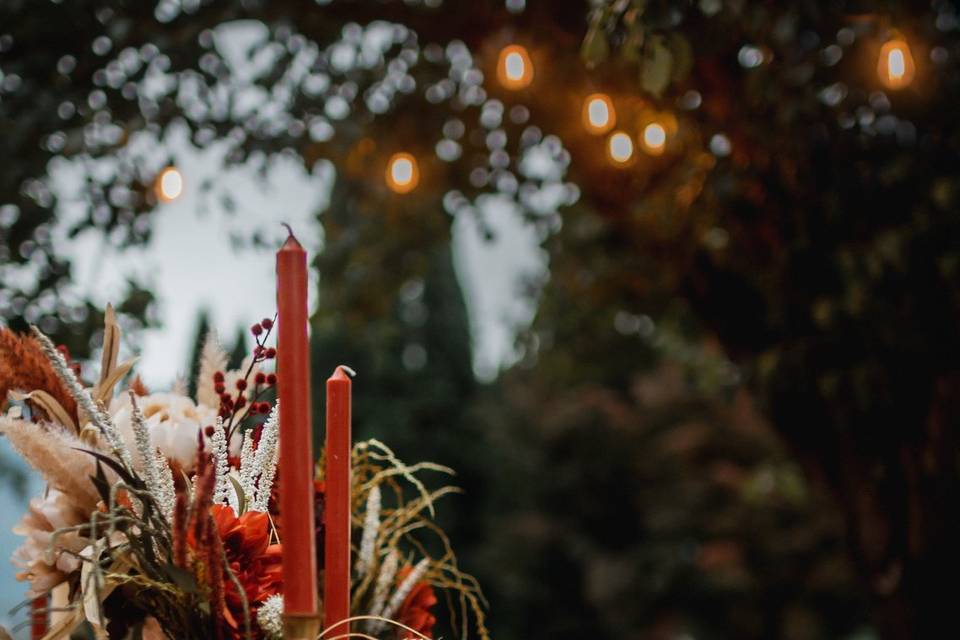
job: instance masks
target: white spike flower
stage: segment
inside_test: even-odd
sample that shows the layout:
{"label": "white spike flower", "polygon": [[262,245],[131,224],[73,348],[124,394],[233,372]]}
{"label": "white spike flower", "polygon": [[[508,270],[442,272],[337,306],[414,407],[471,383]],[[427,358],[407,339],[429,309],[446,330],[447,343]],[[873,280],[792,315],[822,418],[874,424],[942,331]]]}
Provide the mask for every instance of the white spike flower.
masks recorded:
{"label": "white spike flower", "polygon": [[229,504],[237,509],[236,500],[231,498],[231,484],[228,477],[229,473],[229,465],[226,436],[222,419],[218,418],[214,428],[214,432],[211,438],[212,450],[216,473],[216,479],[213,499],[215,504]]}
{"label": "white spike flower", "polygon": [[255,495],[250,510],[268,512],[270,498],[276,471],[279,453],[279,402],[273,408],[267,420],[264,424],[254,458],[253,465],[254,478],[258,480]]}
{"label": "white spike flower", "polygon": [[356,570],[358,577],[362,578],[372,566],[375,548],[375,544],[380,525],[381,493],[379,486],[375,484],[370,490],[367,496],[365,518]]}
{"label": "white spike flower", "polygon": [[282,595],[276,594],[267,598],[261,605],[257,613],[257,621],[267,640],[282,640],[283,636],[283,614],[284,608]]}

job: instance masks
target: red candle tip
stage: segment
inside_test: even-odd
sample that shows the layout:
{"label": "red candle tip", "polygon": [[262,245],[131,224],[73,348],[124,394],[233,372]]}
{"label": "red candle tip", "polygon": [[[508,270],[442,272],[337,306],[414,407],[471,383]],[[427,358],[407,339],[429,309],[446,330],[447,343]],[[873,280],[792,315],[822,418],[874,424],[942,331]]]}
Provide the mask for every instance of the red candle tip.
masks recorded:
{"label": "red candle tip", "polygon": [[349,381],[351,377],[356,376],[356,372],[351,368],[345,365],[338,365],[328,380],[345,380]]}
{"label": "red candle tip", "polygon": [[283,227],[285,227],[288,232],[288,237],[282,246],[280,250],[289,249],[295,249],[299,250],[303,248],[294,235],[292,228],[288,223],[281,223]]}

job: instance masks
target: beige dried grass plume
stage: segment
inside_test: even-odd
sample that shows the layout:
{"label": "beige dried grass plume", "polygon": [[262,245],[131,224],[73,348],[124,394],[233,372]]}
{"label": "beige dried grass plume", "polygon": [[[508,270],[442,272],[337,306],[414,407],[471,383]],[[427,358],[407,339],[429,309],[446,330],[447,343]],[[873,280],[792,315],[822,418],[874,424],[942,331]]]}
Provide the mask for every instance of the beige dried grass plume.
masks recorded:
{"label": "beige dried grass plume", "polygon": [[100,499],[90,478],[96,474],[95,458],[84,450],[90,447],[72,434],[54,425],[41,425],[7,417],[0,417],[0,433],[6,437],[17,452],[53,486],[74,500],[77,506],[90,511],[94,510]]}
{"label": "beige dried grass plume", "polygon": [[214,388],[213,376],[218,371],[225,371],[228,361],[228,356],[221,346],[216,330],[212,330],[207,333],[201,354],[197,382],[197,403],[212,407],[219,407],[220,399]]}

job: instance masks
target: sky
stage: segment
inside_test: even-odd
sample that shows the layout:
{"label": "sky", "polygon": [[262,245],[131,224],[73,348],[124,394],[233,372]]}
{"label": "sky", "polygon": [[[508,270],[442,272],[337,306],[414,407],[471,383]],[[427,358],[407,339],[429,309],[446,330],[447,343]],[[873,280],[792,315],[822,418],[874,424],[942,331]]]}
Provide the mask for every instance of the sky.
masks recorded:
{"label": "sky", "polygon": [[[326,208],[336,171],[327,164],[319,164],[309,174],[298,160],[281,156],[272,161],[262,178],[252,166],[221,170],[217,147],[207,151],[196,151],[181,134],[176,132],[166,141],[184,178],[184,193],[172,202],[161,204],[153,214],[152,238],[144,248],[116,250],[95,229],[67,240],[69,221],[82,214],[81,186],[84,172],[78,167],[65,162],[52,173],[60,188],[62,219],[54,234],[74,263],[74,289],[102,305],[119,299],[130,275],[147,285],[158,298],[160,327],[139,333],[140,358],[136,368],[150,388],[165,388],[186,371],[199,309],[207,309],[214,328],[229,342],[238,330],[274,313],[275,305],[274,249],[234,245],[234,236],[247,237],[258,231],[278,248],[287,234],[280,223],[290,223],[300,240],[311,254],[323,249],[322,228],[316,213]],[[453,221],[452,230],[454,266],[466,298],[473,333],[475,371],[480,378],[489,379],[514,359],[514,327],[530,320],[534,309],[520,290],[522,279],[541,275],[546,268],[537,233],[506,202],[494,200],[484,205],[484,216],[494,233],[494,241],[484,238],[469,216]],[[228,214],[215,193],[228,192],[239,205],[236,211]],[[310,308],[316,306],[316,278],[310,286]],[[205,193],[199,186],[210,178],[216,187]],[[439,209],[434,215],[449,215]]]}

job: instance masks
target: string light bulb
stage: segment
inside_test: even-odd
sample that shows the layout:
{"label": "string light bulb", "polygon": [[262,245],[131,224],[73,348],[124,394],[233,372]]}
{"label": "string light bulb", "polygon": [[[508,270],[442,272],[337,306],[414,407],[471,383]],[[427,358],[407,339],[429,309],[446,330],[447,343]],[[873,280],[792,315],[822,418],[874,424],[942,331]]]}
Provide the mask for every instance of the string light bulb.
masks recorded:
{"label": "string light bulb", "polygon": [[587,97],[584,102],[582,114],[584,125],[589,132],[595,135],[601,135],[613,128],[616,122],[616,113],[611,98],[605,94],[597,93]]}
{"label": "string light bulb", "polygon": [[666,146],[667,136],[667,132],[663,124],[656,122],[651,122],[643,128],[641,139],[644,150],[650,155],[659,156],[664,152]]}
{"label": "string light bulb", "polygon": [[633,157],[634,153],[634,145],[631,137],[626,133],[622,131],[617,131],[610,135],[607,141],[607,152],[609,157],[614,164],[618,166],[623,166],[629,163]]}
{"label": "string light bulb", "polygon": [[162,170],[156,179],[154,187],[155,193],[159,200],[165,202],[170,202],[178,198],[183,194],[184,182],[182,174],[176,167],[168,166]]}
{"label": "string light bulb", "polygon": [[396,193],[401,194],[405,194],[410,192],[415,189],[419,182],[419,170],[417,162],[414,156],[405,152],[397,152],[388,161],[386,173],[386,182],[389,188]]}
{"label": "string light bulb", "polygon": [[497,77],[503,87],[509,90],[519,90],[525,88],[531,84],[534,74],[533,63],[525,47],[515,44],[504,47],[500,52],[497,65]]}
{"label": "string light bulb", "polygon": [[915,76],[915,66],[913,57],[907,41],[900,34],[895,34],[882,45],[877,66],[877,73],[882,83],[888,88],[894,90],[901,89],[911,84]]}

